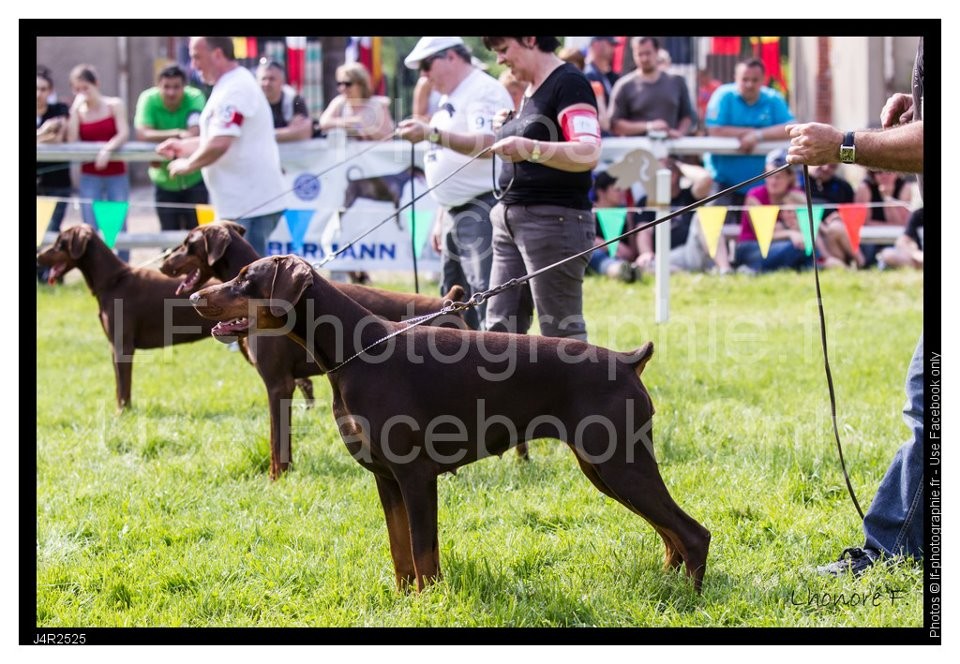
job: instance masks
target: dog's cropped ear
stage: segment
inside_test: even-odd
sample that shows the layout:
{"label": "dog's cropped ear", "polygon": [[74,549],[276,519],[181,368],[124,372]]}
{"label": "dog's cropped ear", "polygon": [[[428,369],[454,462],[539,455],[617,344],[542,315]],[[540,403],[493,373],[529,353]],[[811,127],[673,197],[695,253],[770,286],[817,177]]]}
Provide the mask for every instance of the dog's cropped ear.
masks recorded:
{"label": "dog's cropped ear", "polygon": [[279,318],[289,311],[285,304],[296,305],[303,293],[313,282],[313,272],[308,263],[293,256],[281,256],[273,258],[275,265],[274,277],[269,298],[271,314]]}
{"label": "dog's cropped ear", "polygon": [[86,252],[87,245],[93,231],[89,226],[79,225],[73,231],[70,236],[68,247],[70,257],[75,260],[82,256]]}
{"label": "dog's cropped ear", "polygon": [[246,228],[241,225],[231,221],[224,221],[226,220],[220,222],[220,225],[230,230],[232,230],[242,237],[246,234]]}
{"label": "dog's cropped ear", "polygon": [[209,266],[213,266],[224,254],[231,241],[229,230],[221,226],[210,225],[203,234],[204,241],[207,257],[207,262]]}
{"label": "dog's cropped ear", "polygon": [[653,343],[648,341],[632,353],[634,360],[636,363],[634,370],[639,377],[646,365],[653,356],[654,348]]}

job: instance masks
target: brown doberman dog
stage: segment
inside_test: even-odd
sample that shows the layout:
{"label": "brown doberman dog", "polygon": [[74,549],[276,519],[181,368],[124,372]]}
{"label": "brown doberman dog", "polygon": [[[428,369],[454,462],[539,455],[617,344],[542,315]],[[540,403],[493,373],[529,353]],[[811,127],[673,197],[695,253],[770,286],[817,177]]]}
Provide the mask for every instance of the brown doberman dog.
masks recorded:
{"label": "brown doberman dog", "polygon": [[[287,469],[292,457],[290,427],[292,421],[291,400],[295,386],[300,388],[311,405],[313,388],[309,377],[323,373],[322,369],[313,362],[301,346],[283,336],[258,338],[257,343],[247,346],[250,358],[261,377],[267,390],[270,419],[271,478],[275,479]],[[255,249],[242,237],[246,230],[242,226],[228,221],[218,221],[191,230],[185,239],[161,264],[160,269],[167,276],[182,278],[177,293],[189,293],[212,278],[224,281],[235,277],[242,267],[260,258]],[[335,288],[360,303],[376,315],[394,321],[436,312],[442,308],[445,299],[416,294],[404,293],[346,283],[336,283]],[[445,315],[434,324],[467,327],[460,315]],[[444,298],[457,301],[465,295],[461,286],[455,286]]]}
{"label": "brown doberman dog", "polygon": [[560,438],[572,448],[584,473],[598,489],[650,522],[665,543],[667,568],[683,566],[699,592],[705,570],[711,533],[681,510],[669,495],[652,451],[652,402],[639,376],[654,351],[650,342],[631,353],[616,352],[575,340],[444,328],[415,327],[404,331],[402,325],[379,319],[327,283],[307,262],[292,256],[262,258],[243,269],[234,280],[195,292],[191,298],[201,315],[220,321],[213,335],[284,333],[308,349],[327,374],[332,387],[334,415],[347,449],[360,464],[374,473],[385,516],[398,587],[420,588],[440,575],[437,523],[437,476],[487,456],[502,453],[520,440],[543,437]]}
{"label": "brown doberman dog", "polygon": [[120,409],[130,407],[133,357],[135,349],[159,348],[208,338],[212,327],[209,321],[198,315],[185,296],[178,295],[179,280],[170,278],[154,270],[134,268],[120,260],[89,225],[81,224],[61,230],[53,245],[37,254],[37,263],[50,268],[49,278],[50,284],[73,268],[79,269],[99,304],[99,317],[112,349],[115,375],[117,404]]}

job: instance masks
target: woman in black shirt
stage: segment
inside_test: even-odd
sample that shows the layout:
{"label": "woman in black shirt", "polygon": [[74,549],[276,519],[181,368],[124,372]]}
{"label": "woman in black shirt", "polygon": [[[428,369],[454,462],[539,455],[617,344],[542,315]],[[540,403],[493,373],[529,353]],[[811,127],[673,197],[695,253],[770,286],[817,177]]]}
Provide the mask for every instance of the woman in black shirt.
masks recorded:
{"label": "woman in black shirt", "polygon": [[[600,157],[600,132],[595,95],[586,77],[575,66],[565,63],[553,53],[560,43],[555,37],[483,37],[484,46],[496,52],[500,64],[506,65],[517,79],[528,84],[516,117],[505,115],[493,151],[505,162],[500,177],[501,199],[491,212],[494,252],[490,283],[497,285],[522,276],[592,247],[596,226],[588,193],[592,184],[592,171]],[[582,284],[588,256],[547,271],[522,287],[508,290],[489,300],[487,315],[487,329],[525,333],[530,325],[535,306],[542,335],[586,339],[587,335],[582,313]]]}

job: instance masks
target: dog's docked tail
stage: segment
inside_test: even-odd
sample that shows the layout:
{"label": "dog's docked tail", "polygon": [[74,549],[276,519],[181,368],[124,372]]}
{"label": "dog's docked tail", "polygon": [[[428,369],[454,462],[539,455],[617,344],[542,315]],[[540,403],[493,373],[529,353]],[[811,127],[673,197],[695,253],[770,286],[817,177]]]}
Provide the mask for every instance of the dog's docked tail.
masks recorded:
{"label": "dog's docked tail", "polygon": [[[643,393],[646,396],[649,407],[649,413],[651,417],[656,412],[649,394],[643,386],[642,382],[641,375],[645,367],[653,355],[654,349],[654,344],[649,341],[638,348],[631,352],[626,354],[632,366]],[[652,448],[651,451],[651,456],[653,456]]]}

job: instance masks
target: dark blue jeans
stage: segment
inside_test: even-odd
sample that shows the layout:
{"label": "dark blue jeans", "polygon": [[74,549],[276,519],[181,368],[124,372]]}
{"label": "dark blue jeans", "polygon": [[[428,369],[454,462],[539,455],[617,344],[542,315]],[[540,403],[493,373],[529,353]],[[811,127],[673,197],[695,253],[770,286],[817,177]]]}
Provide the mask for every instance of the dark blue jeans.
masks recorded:
{"label": "dark blue jeans", "polygon": [[284,210],[253,217],[233,220],[246,229],[245,238],[262,258],[267,255],[267,240],[278,224],[283,214]]}
{"label": "dark blue jeans", "polygon": [[739,265],[746,265],[757,272],[767,272],[786,268],[799,269],[812,266],[812,256],[807,256],[804,249],[794,247],[790,240],[776,240],[771,243],[766,258],[761,255],[759,243],[755,241],[738,242],[736,247],[735,262]]}
{"label": "dark blue jeans", "polygon": [[911,431],[911,438],[898,449],[865,516],[863,527],[866,539],[865,546],[882,552],[889,556],[907,555],[919,558],[923,555],[923,480],[924,432],[923,413],[924,407],[923,340],[921,336],[908,370],[906,382],[906,403],[903,409],[904,420]]}

